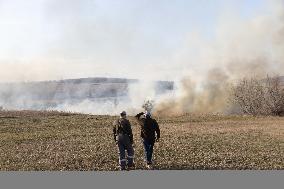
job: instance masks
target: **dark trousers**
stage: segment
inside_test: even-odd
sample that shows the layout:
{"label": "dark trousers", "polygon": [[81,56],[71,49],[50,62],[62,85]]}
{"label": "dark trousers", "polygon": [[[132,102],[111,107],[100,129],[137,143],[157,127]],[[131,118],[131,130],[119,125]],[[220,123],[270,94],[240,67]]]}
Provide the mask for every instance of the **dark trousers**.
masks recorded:
{"label": "dark trousers", "polygon": [[[121,168],[121,169],[125,169],[126,165],[129,166],[133,166],[134,150],[129,138],[127,135],[119,135],[118,138],[118,142],[119,158],[119,164]],[[125,151],[127,151],[127,158],[125,157],[126,155]]]}
{"label": "dark trousers", "polygon": [[151,141],[143,139],[142,140],[144,147],[145,156],[147,163],[148,164],[152,164],[152,157],[153,153],[154,141]]}

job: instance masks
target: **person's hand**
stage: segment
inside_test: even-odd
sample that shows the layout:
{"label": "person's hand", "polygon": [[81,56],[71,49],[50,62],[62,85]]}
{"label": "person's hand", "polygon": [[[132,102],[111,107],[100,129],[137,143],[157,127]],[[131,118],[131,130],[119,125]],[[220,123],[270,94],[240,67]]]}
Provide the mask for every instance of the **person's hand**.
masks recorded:
{"label": "person's hand", "polygon": [[134,117],[139,117],[145,113],[143,112],[141,112],[135,115],[137,116]]}

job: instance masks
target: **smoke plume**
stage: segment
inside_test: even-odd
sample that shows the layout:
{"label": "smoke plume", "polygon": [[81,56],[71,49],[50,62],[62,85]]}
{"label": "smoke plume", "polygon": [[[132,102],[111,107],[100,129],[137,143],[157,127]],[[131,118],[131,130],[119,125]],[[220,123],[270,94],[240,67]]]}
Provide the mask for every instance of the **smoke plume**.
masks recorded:
{"label": "smoke plume", "polygon": [[[240,20],[237,18],[225,17],[217,28],[216,35],[216,39],[212,41],[207,41],[201,38],[197,35],[190,36],[188,43],[193,42],[193,47],[189,44],[178,59],[181,66],[187,68],[189,73],[180,80],[180,85],[177,90],[177,95],[161,102],[156,108],[157,113],[178,114],[189,112],[225,112],[229,110],[228,98],[230,94],[230,86],[238,80],[244,77],[265,78],[267,74],[274,75],[283,75],[284,65],[283,53],[284,51],[284,37],[283,33],[284,23],[284,1],[274,1],[267,9],[268,14],[261,14],[248,20]],[[190,54],[196,55],[191,57]]]}
{"label": "smoke plume", "polygon": [[[154,6],[161,14],[150,9],[148,4],[153,1],[147,1],[136,4],[122,1],[124,3],[109,2],[105,4],[100,1],[84,0],[61,1],[49,0],[32,0],[28,2],[4,0],[0,2],[0,65],[0,80],[9,84],[1,87],[1,94],[0,105],[7,109],[44,109],[49,108],[58,110],[102,114],[115,114],[126,109],[131,115],[143,110],[142,106],[145,100],[153,100],[155,104],[153,111],[160,114],[181,114],[187,112],[228,112],[227,101],[231,84],[243,77],[264,77],[268,74],[273,75],[284,75],[284,4],[282,0],[265,1],[265,6],[259,10],[253,15],[243,18],[238,13],[224,7],[217,19],[216,23],[210,28],[210,36],[206,35],[197,27],[180,36],[180,44],[166,39],[163,35],[171,37],[167,32],[168,27],[176,28],[174,22],[163,24],[164,15],[181,14],[173,8],[160,2]],[[95,100],[80,97],[91,90],[89,84],[79,90],[74,87],[61,98],[57,97],[59,93],[51,94],[57,102],[50,101],[43,103],[41,99],[30,94],[25,90],[34,90],[26,87],[30,81],[40,81],[61,80],[71,78],[87,78],[89,77],[108,77],[133,78],[141,80],[137,84],[130,83],[127,88],[127,94],[123,97],[116,94],[115,98],[102,98]],[[174,90],[159,93],[152,81],[156,80],[167,80],[174,81]],[[154,29],[147,31],[144,27],[146,20],[165,28],[164,32],[158,32]],[[183,26],[190,25],[193,20],[187,21],[180,16]],[[45,95],[49,91],[39,87],[35,87]],[[129,12],[121,12],[126,4],[130,7]],[[58,85],[54,85],[50,91],[56,91]],[[22,83],[24,87],[11,82]],[[80,96],[75,100],[74,95]],[[104,95],[109,96],[109,92]]]}

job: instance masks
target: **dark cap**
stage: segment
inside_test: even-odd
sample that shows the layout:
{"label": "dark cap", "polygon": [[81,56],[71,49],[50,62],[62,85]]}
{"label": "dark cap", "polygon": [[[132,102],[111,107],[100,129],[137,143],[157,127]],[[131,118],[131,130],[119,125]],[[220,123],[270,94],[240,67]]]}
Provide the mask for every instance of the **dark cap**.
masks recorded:
{"label": "dark cap", "polygon": [[123,110],[120,114],[121,116],[125,116],[126,114],[125,110],[124,112]]}

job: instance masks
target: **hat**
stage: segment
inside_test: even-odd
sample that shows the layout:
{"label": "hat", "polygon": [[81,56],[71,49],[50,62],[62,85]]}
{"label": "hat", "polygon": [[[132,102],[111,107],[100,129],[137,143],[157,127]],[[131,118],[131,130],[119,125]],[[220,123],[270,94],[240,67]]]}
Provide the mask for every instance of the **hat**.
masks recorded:
{"label": "hat", "polygon": [[123,110],[120,114],[121,116],[125,116],[126,114],[125,110],[124,112]]}

